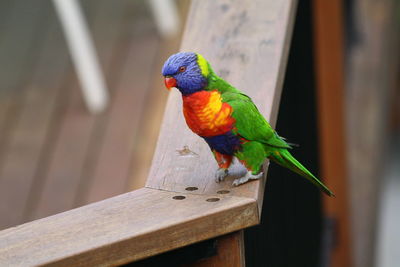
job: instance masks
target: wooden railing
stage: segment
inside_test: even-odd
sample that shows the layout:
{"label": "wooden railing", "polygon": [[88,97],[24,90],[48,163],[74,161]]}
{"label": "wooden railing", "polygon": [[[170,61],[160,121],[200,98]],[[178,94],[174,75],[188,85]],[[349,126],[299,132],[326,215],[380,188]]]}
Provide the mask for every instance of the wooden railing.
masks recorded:
{"label": "wooden railing", "polygon": [[[45,265],[68,266],[118,265],[141,259],[167,251],[245,228],[259,223],[265,180],[255,181],[233,188],[230,180],[218,184],[214,182],[214,173],[217,167],[206,144],[189,130],[183,120],[179,92],[173,91],[169,97],[161,131],[150,174],[144,188],[72,210],[5,230],[0,232],[0,266],[18,266]],[[189,14],[181,50],[200,52],[211,62],[216,72],[249,95],[272,125],[275,124],[296,6],[294,0],[277,1],[249,0],[193,1]]]}

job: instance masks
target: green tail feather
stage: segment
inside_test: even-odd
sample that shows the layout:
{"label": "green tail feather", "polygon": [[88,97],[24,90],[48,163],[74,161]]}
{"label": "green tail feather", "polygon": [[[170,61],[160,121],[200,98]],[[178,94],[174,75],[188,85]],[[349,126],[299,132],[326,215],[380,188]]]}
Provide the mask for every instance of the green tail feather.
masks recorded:
{"label": "green tail feather", "polygon": [[310,172],[299,162],[293,157],[287,149],[278,149],[273,152],[269,158],[271,159],[280,165],[289,169],[304,177],[319,188],[325,193],[329,196],[335,196],[333,192],[329,189],[317,178]]}

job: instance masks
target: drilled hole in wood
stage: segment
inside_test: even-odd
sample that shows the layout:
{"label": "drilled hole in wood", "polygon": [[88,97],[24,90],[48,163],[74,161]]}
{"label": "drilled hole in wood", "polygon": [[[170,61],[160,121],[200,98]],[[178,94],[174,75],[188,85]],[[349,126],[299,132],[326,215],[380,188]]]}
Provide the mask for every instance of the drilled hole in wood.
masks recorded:
{"label": "drilled hole in wood", "polygon": [[184,189],[188,191],[194,191],[199,189],[196,187],[188,187]]}
{"label": "drilled hole in wood", "polygon": [[216,192],[219,194],[227,194],[231,192],[228,190],[220,190]]}
{"label": "drilled hole in wood", "polygon": [[208,202],[216,202],[220,200],[219,198],[210,198],[205,200]]}
{"label": "drilled hole in wood", "polygon": [[177,195],[178,196],[174,196],[173,199],[178,200],[182,200],[186,198],[185,196]]}

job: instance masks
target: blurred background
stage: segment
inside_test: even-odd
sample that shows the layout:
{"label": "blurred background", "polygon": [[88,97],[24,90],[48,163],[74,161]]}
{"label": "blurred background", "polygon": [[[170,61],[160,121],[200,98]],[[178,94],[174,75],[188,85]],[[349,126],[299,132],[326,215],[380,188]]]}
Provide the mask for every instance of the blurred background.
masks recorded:
{"label": "blurred background", "polygon": [[[190,1],[168,1],[174,19],[157,12],[167,1],[123,0],[82,0],[77,2],[95,49],[107,93],[103,110],[90,109],[82,81],[78,77],[79,70],[72,59],[73,52],[67,31],[61,24],[62,13],[56,11],[54,3],[49,0],[28,1],[18,0],[0,0],[0,230],[64,211],[142,187],[146,179],[156,142],[168,94],[164,87],[160,71],[164,60],[171,54],[178,51]],[[342,23],[344,106],[347,184],[351,248],[353,266],[362,267],[372,266],[385,267],[400,266],[400,143],[400,3],[396,0],[342,0],[341,16],[337,18]],[[299,1],[291,53],[289,57],[288,74],[282,97],[282,105],[294,105],[291,100],[299,99],[286,88],[299,87],[293,80],[307,61],[313,69],[313,25],[313,1]],[[321,247],[313,263],[303,266],[330,266],[324,258],[324,229],[315,244]],[[285,119],[285,111],[281,109],[277,127],[284,137],[294,133],[281,122]],[[308,60],[296,64],[294,58],[298,54],[308,55]],[[315,86],[314,75],[310,74],[302,85]],[[312,154],[303,144],[301,149],[305,156]],[[290,140],[297,142],[302,139],[294,134]],[[321,199],[317,197],[318,204],[316,210],[321,209]],[[274,197],[268,198],[270,207]],[[312,107],[311,112],[318,113],[317,109]],[[314,135],[306,133],[304,139]],[[248,266],[258,266],[250,261]]]}
{"label": "blurred background", "polygon": [[[77,69],[73,63],[65,32],[62,27],[59,16],[52,1],[44,0],[29,2],[21,0],[0,2],[0,192],[0,229],[53,214],[129,191],[144,184],[150,164],[167,95],[160,72],[163,62],[170,53],[177,51],[180,41],[180,33],[185,16],[180,15],[181,19],[177,29],[167,36],[163,36],[156,24],[149,1],[123,0],[114,1],[102,0],[78,1],[84,19],[87,23],[109,94],[109,101],[102,112],[92,112],[88,110],[83,93],[83,88],[77,76]],[[188,2],[176,6],[177,15],[187,9]]]}

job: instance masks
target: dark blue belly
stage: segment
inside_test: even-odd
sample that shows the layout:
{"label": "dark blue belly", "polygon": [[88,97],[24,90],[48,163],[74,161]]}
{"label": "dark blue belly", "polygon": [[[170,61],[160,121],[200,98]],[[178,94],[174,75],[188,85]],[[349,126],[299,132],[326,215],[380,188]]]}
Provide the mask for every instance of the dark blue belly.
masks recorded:
{"label": "dark blue belly", "polygon": [[203,137],[210,147],[211,149],[215,150],[220,153],[228,155],[233,155],[236,150],[240,149],[240,142],[239,138],[230,131],[225,134],[211,137]]}

